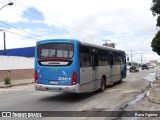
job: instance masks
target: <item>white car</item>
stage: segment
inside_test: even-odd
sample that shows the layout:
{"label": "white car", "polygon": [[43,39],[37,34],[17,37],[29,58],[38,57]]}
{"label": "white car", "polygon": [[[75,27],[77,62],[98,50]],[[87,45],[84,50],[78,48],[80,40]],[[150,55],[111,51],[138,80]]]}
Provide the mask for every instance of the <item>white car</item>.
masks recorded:
{"label": "white car", "polygon": [[127,70],[130,70],[131,66],[127,66]]}
{"label": "white car", "polygon": [[158,80],[160,79],[160,69],[156,72],[155,79]]}

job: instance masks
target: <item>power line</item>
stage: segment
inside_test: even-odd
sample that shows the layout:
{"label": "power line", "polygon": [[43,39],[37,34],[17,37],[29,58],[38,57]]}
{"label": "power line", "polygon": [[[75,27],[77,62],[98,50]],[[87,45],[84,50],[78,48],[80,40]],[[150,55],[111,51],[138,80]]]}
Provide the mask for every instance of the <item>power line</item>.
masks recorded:
{"label": "power line", "polygon": [[[80,33],[81,35],[93,36],[96,37],[96,35],[92,35],[92,34],[85,33],[74,28],[76,28],[71,27],[48,16],[50,16],[44,15],[47,19],[50,19],[52,21],[56,22],[57,23],[63,26],[65,29],[71,30],[78,33]],[[24,8],[26,8],[26,7],[30,7],[24,4],[25,4],[18,1],[18,0],[13,0],[16,1],[16,4]],[[40,16],[42,15],[38,12],[33,9],[28,10],[31,11],[31,12]],[[49,23],[51,25],[55,26],[54,24]],[[33,15],[32,17],[36,18]],[[27,15],[32,16],[28,14]],[[26,13],[25,13],[26,14]],[[47,23],[47,22],[46,22]]]}
{"label": "power line", "polygon": [[32,33],[26,31],[18,28],[14,26],[1,21],[0,22],[1,23],[8,26],[12,27],[18,30],[31,35],[35,37],[46,39],[46,38],[43,37]]}
{"label": "power line", "polygon": [[[27,15],[31,17],[39,20],[39,18],[34,16],[34,15],[26,13],[23,14]],[[16,8],[11,8],[21,13],[22,11]],[[20,6],[24,8],[23,6],[19,5]],[[2,3],[1,1],[0,3]]]}
{"label": "power line", "polygon": [[[27,34],[31,34],[31,36],[27,35],[22,35],[25,36],[32,37],[33,39],[33,36],[36,37],[45,39],[47,39],[43,37],[29,32],[23,30],[11,25],[4,22],[0,21],[1,23],[14,28],[23,32],[26,34],[27,32]],[[32,15],[25,13],[26,14],[29,16],[33,17],[34,18],[38,19],[38,18]],[[15,34],[23,36],[21,35],[23,34],[19,34],[18,32],[18,34],[14,32]],[[20,12],[22,11],[19,10],[14,8],[14,9]],[[1,1],[0,3],[3,4]],[[6,29],[5,31],[7,31]],[[9,32],[9,31],[8,30],[8,32]],[[10,32],[11,32],[11,31],[10,30]],[[12,31],[12,33],[13,33],[13,32]],[[13,8],[12,8],[12,9],[13,9]]]}
{"label": "power line", "polygon": [[3,29],[6,33],[7,32],[17,35],[21,36],[25,37],[23,36],[33,38],[33,36],[22,34],[15,32]]}
{"label": "power line", "polygon": [[[96,35],[94,35],[88,34],[75,29],[76,28],[73,28],[58,21],[49,17],[50,16],[46,16],[47,18],[48,19],[49,19],[61,25],[65,28],[69,28],[68,29],[76,32],[82,34],[80,35],[94,36]],[[33,13],[39,15],[37,16],[35,16],[31,14],[25,13],[23,14],[25,14],[32,17],[33,18],[38,19],[39,21],[39,18],[37,17],[42,15],[33,9],[29,9],[29,11],[31,11]],[[28,7],[28,6],[16,0],[13,1],[16,1],[16,4],[24,8]],[[39,36],[28,32],[30,34],[35,35],[33,36],[37,36],[41,38],[43,38]],[[22,12],[20,10],[13,8],[11,8],[20,12]],[[54,27],[52,26],[56,26],[50,23],[48,24],[53,25],[50,27],[56,28]],[[12,25],[7,24],[10,26]],[[0,3],[4,4],[1,2],[0,2]],[[43,22],[44,21],[40,20],[41,21]],[[12,26],[12,27],[16,28],[13,26]],[[47,21],[46,23],[48,23]]]}
{"label": "power line", "polygon": [[[94,36],[95,38],[95,35],[88,34],[83,32],[71,27],[56,20],[51,18],[50,17],[45,15],[46,18],[51,20],[52,21],[53,21],[61,25],[66,29],[67,28],[69,30],[73,31],[77,33],[80,33],[81,35]],[[32,17],[33,18],[38,19],[39,21],[39,18],[38,17],[39,16],[43,16],[41,14],[33,9],[30,9],[28,10],[32,12],[30,13],[34,13],[34,15],[26,13],[23,14],[25,14]],[[16,0],[13,1],[16,1],[16,4],[24,8],[27,8],[28,6]],[[33,34],[31,35],[39,37],[41,38],[45,38],[38,35],[36,35],[32,33],[27,32],[29,34]],[[22,12],[20,10],[13,8],[11,8],[20,12]],[[48,24],[53,25],[50,27],[56,28],[54,27],[52,26],[56,26],[50,23]],[[21,29],[20,29],[16,27],[12,26],[12,27],[16,28],[17,29],[21,30]],[[7,23],[2,22],[1,23],[5,24]],[[8,25],[6,26],[10,26],[12,25],[6,24]],[[38,16],[37,15],[35,18],[35,14],[38,15]],[[25,32],[27,31],[22,30],[24,32]],[[1,2],[0,2],[0,3],[5,4]],[[40,20],[41,21],[43,22],[44,21]],[[46,23],[48,23],[47,21]]]}

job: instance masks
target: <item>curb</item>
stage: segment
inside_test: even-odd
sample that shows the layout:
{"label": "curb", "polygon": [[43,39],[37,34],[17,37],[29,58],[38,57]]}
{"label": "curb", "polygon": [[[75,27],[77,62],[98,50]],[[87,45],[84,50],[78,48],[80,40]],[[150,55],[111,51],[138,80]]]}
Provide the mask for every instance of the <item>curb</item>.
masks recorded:
{"label": "curb", "polygon": [[152,81],[150,85],[151,88],[149,90],[147,96],[147,100],[152,103],[159,104],[160,104],[160,93],[159,95],[160,91],[160,80],[157,79],[157,80]]}
{"label": "curb", "polygon": [[150,88],[149,92],[147,96],[147,100],[152,103],[160,104],[160,93],[159,95],[160,91],[160,88]]}
{"label": "curb", "polygon": [[35,82],[30,82],[26,83],[21,83],[8,85],[0,85],[0,88],[5,88],[17,86],[30,84],[33,84]]}

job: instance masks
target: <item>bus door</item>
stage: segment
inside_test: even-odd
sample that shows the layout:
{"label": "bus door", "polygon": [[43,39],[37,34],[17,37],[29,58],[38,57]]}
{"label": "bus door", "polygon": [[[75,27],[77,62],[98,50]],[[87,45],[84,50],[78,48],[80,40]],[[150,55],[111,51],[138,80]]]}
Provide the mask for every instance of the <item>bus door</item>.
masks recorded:
{"label": "bus door", "polygon": [[110,68],[110,84],[113,84],[114,80],[114,58],[113,54],[109,54],[109,58]]}
{"label": "bus door", "polygon": [[92,73],[92,77],[93,83],[92,81],[93,88],[92,86],[93,90],[96,89],[97,89],[97,74],[96,76],[97,72],[98,58],[98,57],[97,53],[93,52],[91,54],[91,61]]}

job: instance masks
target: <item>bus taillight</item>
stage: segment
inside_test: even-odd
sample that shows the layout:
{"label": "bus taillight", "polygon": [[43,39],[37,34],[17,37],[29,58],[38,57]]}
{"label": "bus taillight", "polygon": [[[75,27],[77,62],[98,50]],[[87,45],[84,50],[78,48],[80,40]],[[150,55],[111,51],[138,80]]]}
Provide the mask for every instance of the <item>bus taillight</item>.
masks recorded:
{"label": "bus taillight", "polygon": [[72,85],[75,85],[77,82],[77,73],[73,71],[72,76]]}
{"label": "bus taillight", "polygon": [[34,73],[35,84],[36,83],[38,83],[38,74],[36,70]]}

